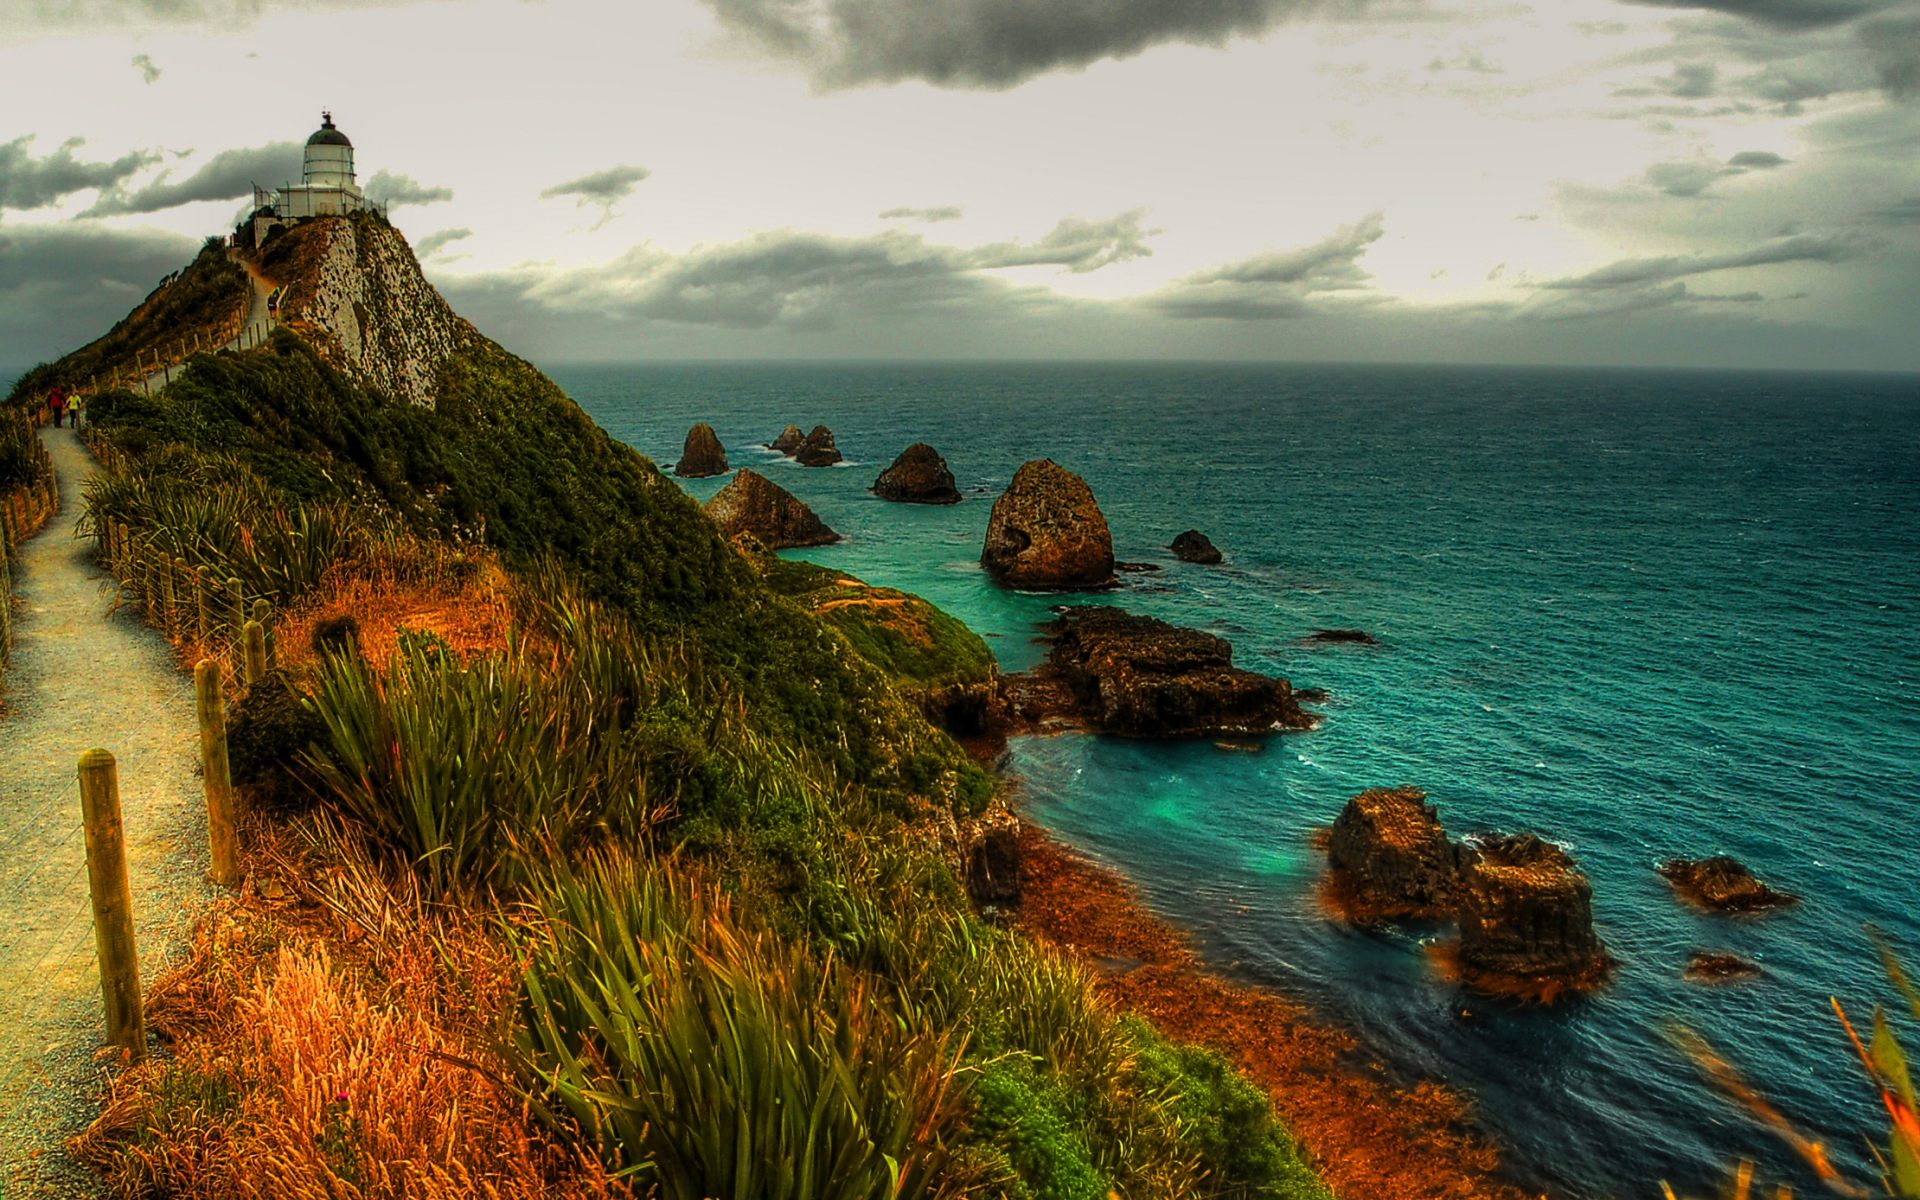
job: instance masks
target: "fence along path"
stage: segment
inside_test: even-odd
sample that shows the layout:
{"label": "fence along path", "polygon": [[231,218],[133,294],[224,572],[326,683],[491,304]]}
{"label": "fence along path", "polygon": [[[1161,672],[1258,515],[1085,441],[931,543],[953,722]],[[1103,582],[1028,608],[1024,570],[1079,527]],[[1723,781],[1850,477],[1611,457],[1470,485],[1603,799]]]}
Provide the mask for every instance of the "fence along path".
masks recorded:
{"label": "fence along path", "polygon": [[180,944],[207,891],[208,850],[205,803],[195,774],[198,745],[191,676],[177,669],[165,637],[142,623],[132,603],[113,611],[116,587],[91,542],[75,537],[86,481],[97,470],[91,456],[66,428],[41,430],[58,479],[60,509],[39,534],[22,544],[14,566],[14,588],[21,601],[0,729],[0,1196],[93,1195],[89,1177],[68,1159],[60,1144],[90,1120],[103,1075],[94,1053],[104,1044],[104,1013],[94,941],[76,766],[81,752],[99,745],[118,758],[128,862],[143,985],[158,977],[168,950]]}

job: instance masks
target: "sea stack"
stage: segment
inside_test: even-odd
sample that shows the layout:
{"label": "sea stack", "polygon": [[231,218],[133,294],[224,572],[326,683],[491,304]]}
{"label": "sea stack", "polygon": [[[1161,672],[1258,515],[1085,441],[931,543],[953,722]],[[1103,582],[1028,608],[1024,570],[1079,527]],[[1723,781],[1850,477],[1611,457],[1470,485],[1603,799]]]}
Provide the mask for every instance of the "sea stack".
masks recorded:
{"label": "sea stack", "polygon": [[1593,928],[1590,884],[1565,852],[1529,833],[1478,844],[1478,859],[1466,871],[1460,923],[1459,964],[1464,981],[1481,989],[1551,1002],[1563,993],[1585,991],[1602,982],[1615,962],[1601,944]]}
{"label": "sea stack", "polygon": [[842,461],[843,457],[836,447],[833,433],[828,427],[821,425],[815,427],[795,453],[794,457],[804,467],[825,467]]}
{"label": "sea stack", "polygon": [[1328,847],[1333,897],[1350,915],[1362,920],[1392,917],[1440,918],[1453,913],[1460,903],[1465,869],[1472,860],[1472,852],[1449,839],[1424,791],[1411,786],[1392,789],[1372,789],[1350,798],[1334,824]]}
{"label": "sea stack", "polygon": [[768,448],[791,457],[805,444],[806,437],[796,424],[789,424],[773,441],[767,444]]}
{"label": "sea stack", "polygon": [[1220,564],[1223,556],[1208,537],[1197,530],[1190,529],[1178,535],[1169,547],[1178,559],[1184,562],[1206,565]]}
{"label": "sea stack", "polygon": [[954,477],[942,456],[926,443],[915,443],[907,448],[876,480],[870,491],[883,499],[896,502],[944,505],[958,503],[962,498],[956,486]]}
{"label": "sea stack", "polygon": [[840,536],[825,525],[806,505],[777,485],[750,470],[743,469],[705,504],[705,511],[728,539],[749,533],[768,549],[822,545],[840,541]]}
{"label": "sea stack", "polygon": [[1047,459],[1025,463],[992,508],[981,561],[994,580],[1013,587],[1042,590],[1067,590],[1111,587],[1116,583],[1111,535],[1089,486],[1081,478]]}
{"label": "sea stack", "polygon": [[703,422],[694,425],[686,437],[682,457],[674,469],[675,476],[687,478],[703,478],[727,473],[729,466],[724,449],[711,426]]}

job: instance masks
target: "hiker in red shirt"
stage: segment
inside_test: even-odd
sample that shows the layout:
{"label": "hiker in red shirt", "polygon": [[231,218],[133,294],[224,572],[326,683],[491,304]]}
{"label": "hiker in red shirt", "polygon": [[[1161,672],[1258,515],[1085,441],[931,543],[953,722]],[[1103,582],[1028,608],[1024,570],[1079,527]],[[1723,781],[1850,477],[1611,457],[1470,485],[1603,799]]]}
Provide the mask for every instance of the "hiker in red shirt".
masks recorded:
{"label": "hiker in red shirt", "polygon": [[62,427],[65,404],[65,393],[63,387],[56,384],[49,395],[49,403],[55,428]]}

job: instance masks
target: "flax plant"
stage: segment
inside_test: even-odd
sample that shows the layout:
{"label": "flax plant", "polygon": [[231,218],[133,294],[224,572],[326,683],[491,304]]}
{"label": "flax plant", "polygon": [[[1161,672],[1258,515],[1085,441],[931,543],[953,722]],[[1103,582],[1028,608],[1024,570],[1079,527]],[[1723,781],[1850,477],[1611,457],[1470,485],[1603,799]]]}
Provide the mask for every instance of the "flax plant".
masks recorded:
{"label": "flax plant", "polygon": [[952,1083],[960,1047],[858,972],[735,922],[727,900],[625,855],[596,859],[578,874],[561,868],[547,879],[536,903],[539,920],[525,937],[524,1014],[515,1046],[524,1074],[599,1145],[607,1162],[653,1187],[662,1200],[845,1200],[868,1197],[908,1200],[952,1194],[941,1182],[945,1143],[961,1117]]}

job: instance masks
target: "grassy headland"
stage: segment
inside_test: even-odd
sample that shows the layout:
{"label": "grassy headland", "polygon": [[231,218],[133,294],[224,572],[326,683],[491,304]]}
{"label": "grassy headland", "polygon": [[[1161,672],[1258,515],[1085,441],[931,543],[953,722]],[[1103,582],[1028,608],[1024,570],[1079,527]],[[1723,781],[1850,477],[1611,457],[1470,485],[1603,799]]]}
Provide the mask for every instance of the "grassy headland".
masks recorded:
{"label": "grassy headland", "polygon": [[[654,464],[608,437],[537,370],[476,335],[435,363],[432,406],[397,399],[366,383],[324,329],[294,315],[266,346],[197,357],[157,396],[107,391],[91,400],[92,436],[114,469],[89,490],[88,528],[129,530],[119,573],[136,598],[156,601],[153,564],[180,560],[276,604],[280,636],[312,631],[235,709],[234,770],[249,799],[249,885],[203,921],[190,963],[155,984],[153,1026],[175,1039],[174,1053],[123,1075],[113,1106],[78,1148],[122,1195],[464,1195],[657,1193],[662,1196],[1318,1197],[1328,1195],[1261,1094],[1214,1053],[1176,1046],[1103,1000],[1087,967],[975,914],[955,868],[971,819],[993,801],[994,782],[925,716],[929,694],[992,680],[993,660],[977,637],[921,599],[737,551]],[[168,316],[149,303],[108,338],[23,378],[12,401],[23,406],[49,381],[107,370]],[[217,252],[198,258],[172,288],[213,296],[238,265]],[[273,271],[319,260],[301,242],[342,232],[316,221],[275,241]],[[351,310],[361,327],[411,319],[374,278]],[[350,223],[362,246],[398,242],[377,216]],[[274,277],[299,296],[333,285]]]}

